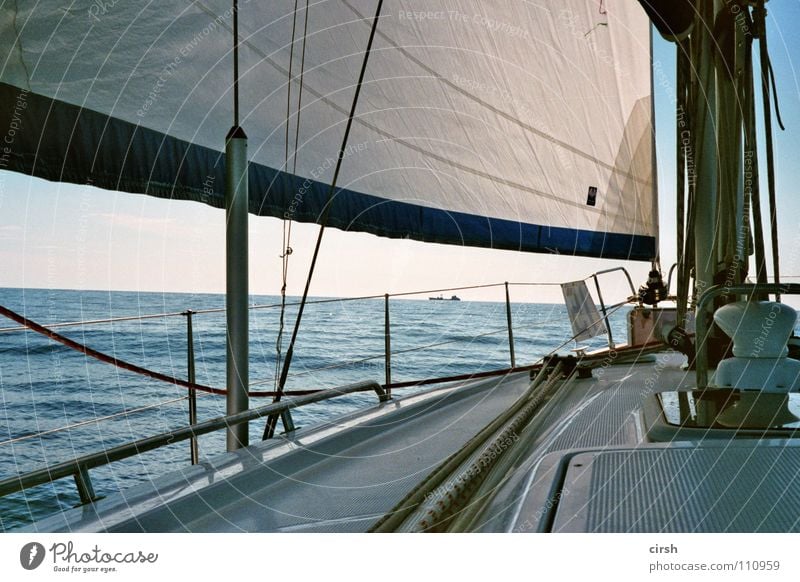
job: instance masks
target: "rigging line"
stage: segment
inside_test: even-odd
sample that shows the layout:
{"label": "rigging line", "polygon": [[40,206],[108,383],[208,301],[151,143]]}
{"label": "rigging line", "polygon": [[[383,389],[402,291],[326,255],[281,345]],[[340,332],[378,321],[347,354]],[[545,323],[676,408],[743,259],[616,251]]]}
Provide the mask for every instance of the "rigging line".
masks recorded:
{"label": "rigging line", "polygon": [[[686,198],[686,151],[682,143],[683,131],[680,123],[676,123],[676,167],[677,173],[676,196],[677,200],[676,208],[677,246],[676,255],[678,263],[677,302],[677,325],[683,327],[687,305],[683,291],[684,271],[683,266],[685,259],[685,236],[686,214],[685,210]],[[677,87],[676,114],[685,116],[688,108],[686,101],[686,80],[687,58],[685,50],[685,44],[678,42],[676,46],[676,83]]]}
{"label": "rigging line", "polygon": [[779,105],[774,71],[771,62],[771,58],[767,54],[767,59],[768,71],[771,82],[774,106],[775,110],[776,120],[781,130],[785,132],[785,127],[782,121]]}
{"label": "rigging line", "polygon": [[[628,179],[646,184],[649,182],[599,159],[530,125],[501,109],[495,107],[462,87],[431,67],[424,61],[420,60],[409,52],[408,48],[394,41],[392,37],[379,30],[378,35],[391,48],[401,54],[409,61],[431,75],[439,82],[462,95],[480,106],[504,118],[523,129],[599,166],[624,176]],[[391,140],[396,141],[406,147],[447,164],[469,172],[475,173],[471,167],[459,164],[455,166],[453,161],[443,157],[438,157],[432,152],[415,146],[409,142],[395,137],[377,127],[363,120],[358,120],[361,125]],[[340,0],[347,7],[358,17],[364,19],[364,15],[347,0]],[[339,106],[312,90],[323,102],[336,110],[340,110]],[[538,195],[545,194],[531,189],[533,193]],[[496,177],[487,175],[488,179],[495,181]]]}
{"label": "rigging line", "polygon": [[[44,324],[48,328],[52,328],[96,324],[101,324],[142,319],[151,319],[155,318],[184,316],[186,312],[172,312],[170,313],[151,314],[113,318],[64,322],[59,322]],[[502,287],[505,283],[493,283],[457,287],[395,293],[389,293],[389,297],[397,297],[435,293],[439,292],[489,288],[494,287]],[[325,299],[308,300],[306,304],[323,304],[339,302],[358,301],[373,299],[383,299],[386,294],[376,294],[353,297],[337,297]],[[224,307],[192,310],[193,315],[221,313],[226,311]],[[558,286],[562,284],[549,282],[540,283],[508,282],[512,286]],[[248,306],[253,310],[280,308],[280,303],[273,304],[258,304]],[[25,326],[0,328],[0,332],[14,332],[28,330]],[[287,306],[298,306],[299,302],[286,303]]]}
{"label": "rigging line", "polygon": [[[288,281],[289,258],[293,251],[291,245],[292,219],[290,214],[283,222],[283,239],[281,305],[278,336],[276,342],[275,387],[277,391],[279,373],[282,362],[282,345],[285,321],[286,292]],[[294,142],[292,157],[293,164],[292,173],[296,175],[297,171],[297,164],[300,124],[302,108],[302,101],[304,82],[304,72],[307,41],[307,35],[309,8],[309,0],[306,0],[301,58]],[[295,10],[292,39],[292,45],[294,45],[295,31],[297,16],[297,0],[295,0]],[[288,150],[289,118],[287,113],[287,135],[286,168],[288,171]],[[289,107],[287,102],[287,112]]]}
{"label": "rigging line", "polygon": [[289,247],[287,241],[287,232],[286,219],[283,220],[283,247],[284,251],[281,256],[282,262],[282,275],[281,298],[279,320],[279,326],[276,341],[276,351],[275,374],[276,382],[275,386],[277,390],[277,379],[282,357],[282,343],[285,324],[286,300],[286,295]]}
{"label": "rigging line", "polygon": [[[300,68],[297,108],[297,113],[296,117],[292,173],[296,175],[297,167],[297,160],[300,126],[300,118],[302,110],[302,101],[304,85],[304,70],[306,53],[308,20],[309,14],[309,0],[306,1],[304,20],[303,40],[302,44]],[[291,219],[290,221],[290,230],[291,228]]]}
{"label": "rigging line", "polygon": [[[280,292],[281,298],[278,333],[276,339],[276,356],[274,377],[276,378],[275,386],[277,390],[277,379],[282,359],[282,344],[285,325],[286,293],[288,274],[288,258],[291,253],[290,245],[291,219],[284,216],[283,223],[282,238],[281,271],[282,283]],[[284,169],[288,172],[289,156],[289,144],[291,113],[291,95],[294,46],[296,37],[298,0],[295,0],[293,14],[293,22],[290,47],[290,52],[287,87],[286,117],[285,128],[285,152]],[[298,107],[297,115],[299,124],[300,111]],[[294,152],[295,159],[297,146],[295,141]]]}
{"label": "rigging line", "polygon": [[[27,328],[63,345],[102,362],[110,364],[122,369],[157,380],[194,390],[219,395],[227,395],[227,389],[214,388],[180,379],[133,364],[96,350],[53,331],[3,306],[0,306],[0,314]],[[250,397],[266,397],[275,396],[275,392],[247,392]],[[301,395],[309,393],[309,391],[292,391],[292,395]]]}
{"label": "rigging line", "polygon": [[123,416],[127,416],[142,412],[168,404],[172,404],[190,398],[187,396],[182,396],[177,398],[135,408],[131,409],[125,409],[116,413],[100,417],[98,417],[55,428],[14,437],[0,442],[0,446],[11,444],[60,432],[109,420]]}
{"label": "rigging line", "polygon": [[238,0],[233,0],[233,34],[234,38],[233,57],[234,97],[234,127],[238,127],[240,118],[239,113],[239,60],[238,56],[239,44],[238,21]]}
{"label": "rigging line", "polygon": [[[172,312],[101,319],[58,322],[43,324],[48,329],[63,327],[110,323],[126,321],[185,316],[185,311]],[[415,295],[421,295],[449,291],[481,289],[504,286],[505,282],[501,283],[480,284],[455,287],[393,293],[389,293],[389,297],[399,297]],[[307,304],[312,305],[354,301],[360,301],[372,299],[383,299],[386,294],[375,294],[352,297],[336,297],[324,299],[308,300]],[[561,283],[549,282],[508,282],[509,286],[561,286]],[[212,314],[225,312],[225,307],[192,310],[193,315],[204,314]],[[280,307],[280,302],[271,304],[257,304],[248,306],[252,310],[271,309]],[[0,332],[12,332],[28,330],[25,326],[0,328]],[[285,304],[289,307],[300,305],[299,301]]]}
{"label": "rigging line", "polygon": [[[762,103],[764,119],[764,131],[766,142],[766,161],[768,192],[770,211],[770,219],[773,267],[773,273],[776,283],[780,283],[777,212],[777,205],[775,185],[774,158],[771,117],[769,73],[769,59],[767,43],[766,16],[766,10],[764,0],[760,0],[754,10],[754,15],[757,20],[757,27],[759,34],[759,40],[762,87]],[[776,301],[781,302],[781,294],[776,293]]]}
{"label": "rigging line", "polygon": [[757,120],[755,90],[753,69],[754,55],[752,34],[746,39],[744,96],[743,101],[746,105],[744,120],[745,124],[744,138],[745,148],[745,160],[744,169],[747,170],[747,159],[750,158],[750,187],[748,192],[746,179],[744,194],[749,200],[745,199],[745,210],[749,209],[749,216],[745,218],[752,223],[752,244],[754,248],[756,271],[756,280],[760,283],[767,283],[766,254],[764,242],[763,224],[761,206],[760,179],[758,157]]}
{"label": "rigging line", "polygon": [[608,307],[606,315],[602,316],[594,321],[552,350],[545,356],[538,360],[537,364],[545,361],[549,357],[556,354],[557,351],[573,341],[577,341],[576,338],[583,333],[599,323],[606,320],[617,311],[624,306],[628,304],[628,301],[624,301],[612,306]]}
{"label": "rigging line", "polygon": [[[354,95],[335,169],[328,195],[328,200],[325,206],[320,223],[320,227],[302,299],[299,308],[289,346],[287,350],[276,395],[274,401],[279,402],[284,389],[304,308],[308,295],[326,224],[334,198],[338,177],[344,156],[358,101],[382,7],[383,0],[378,0],[378,2]],[[268,418],[264,436],[268,438],[272,436],[278,416],[273,415]]]}
{"label": "rigging line", "polygon": [[[169,313],[149,314],[102,319],[62,322],[43,324],[48,328],[54,328],[100,324],[119,322],[144,320],[149,319],[164,318],[184,315],[185,312],[175,312]],[[18,327],[0,328],[0,333],[5,332],[29,330],[24,325]]]}
{"label": "rigging line", "polygon": [[[392,355],[411,353],[441,346],[457,343],[471,344],[473,340],[480,338],[507,332],[507,327],[503,327],[495,330],[474,335],[464,339],[456,339],[422,345],[401,350],[393,351]],[[289,375],[292,379],[323,371],[346,367],[385,358],[385,354],[381,353],[375,355],[320,367]],[[563,318],[553,318],[534,322],[532,325],[524,326],[515,326],[514,330],[526,330],[536,328],[548,324],[563,321]],[[271,377],[250,382],[250,386],[254,386],[263,385],[274,381],[275,377]]]}
{"label": "rigging line", "polygon": [[295,0],[294,9],[294,14],[291,38],[290,49],[288,74],[287,87],[286,117],[285,134],[285,159],[284,168],[288,169],[289,151],[289,132],[291,113],[291,95],[292,79],[293,55],[296,31],[296,21],[298,0]]}

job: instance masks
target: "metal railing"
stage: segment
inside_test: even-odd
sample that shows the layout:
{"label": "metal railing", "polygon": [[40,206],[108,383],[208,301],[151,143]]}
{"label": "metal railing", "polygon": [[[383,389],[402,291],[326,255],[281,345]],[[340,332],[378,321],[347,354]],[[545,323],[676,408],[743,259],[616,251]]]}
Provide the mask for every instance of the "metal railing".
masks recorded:
{"label": "metal railing", "polygon": [[701,296],[697,303],[695,324],[696,328],[696,366],[697,386],[700,390],[708,387],[708,334],[711,324],[712,314],[707,310],[712,300],[718,296],[727,294],[752,296],[761,295],[800,294],[800,284],[794,283],[773,283],[771,284],[755,284],[721,285],[714,286],[706,290]]}
{"label": "metal railing", "polygon": [[[509,339],[509,357],[511,366],[514,367],[516,363],[511,315],[511,304],[509,286],[546,286],[559,285],[555,283],[515,283],[505,282],[395,293],[386,293],[382,295],[369,295],[354,297],[310,300],[306,303],[313,305],[384,298],[384,353],[379,356],[375,356],[324,368],[329,369],[362,362],[381,357],[385,359],[385,385],[390,386],[392,382],[392,362],[390,311],[390,298],[407,297],[454,291],[500,287],[505,288],[506,327],[492,332],[492,334],[506,331]],[[192,326],[192,316],[225,312],[225,308],[210,308],[206,309],[191,310],[87,320],[46,323],[42,327],[49,329],[103,324],[161,318],[187,317],[187,372],[187,376],[194,376],[194,352],[191,332]],[[282,307],[280,303],[274,304],[258,304],[250,306],[252,311],[278,308]],[[31,331],[27,326],[19,326],[0,328],[0,333]],[[274,377],[252,381],[250,387],[274,382]],[[297,374],[290,374],[290,378],[309,373],[308,371]],[[296,302],[284,304],[288,307],[300,305]],[[188,381],[194,385],[194,378],[190,377]],[[432,346],[424,346],[418,349],[425,349]],[[196,391],[190,389],[190,395]],[[402,352],[415,351],[411,349]],[[190,408],[194,407],[190,401]]]}
{"label": "metal railing", "polygon": [[[372,360],[384,359],[384,388],[389,396],[393,388],[403,388],[433,383],[437,379],[425,378],[421,380],[397,383],[392,377],[393,357],[402,354],[419,351],[464,341],[457,339],[417,346],[392,352],[392,343],[390,301],[391,297],[406,297],[475,289],[504,288],[506,326],[471,336],[477,338],[506,332],[508,337],[509,371],[518,369],[515,349],[510,286],[556,286],[560,283],[522,283],[504,282],[498,283],[475,285],[378,295],[371,295],[349,298],[312,299],[308,304],[327,304],[383,298],[384,320],[384,348],[382,353],[351,361],[346,361],[289,375],[294,378],[319,371],[350,366]],[[207,388],[196,384],[193,317],[200,314],[223,313],[225,308],[211,308],[122,317],[51,323],[39,327],[46,329],[85,325],[90,325],[160,318],[186,317],[187,355],[187,381],[177,380],[187,387],[187,395],[181,398],[188,400],[189,425],[196,425],[198,421],[197,391]],[[632,287],[630,276],[623,267],[598,272],[588,277],[595,280],[606,326],[611,340],[610,324],[608,318],[610,314],[599,287],[597,276],[619,270],[623,271]],[[192,464],[198,463],[200,453],[196,437],[190,437],[189,451]],[[152,405],[110,415],[109,419],[150,409]],[[252,310],[268,309],[281,307],[280,303],[251,305]],[[28,327],[21,325],[17,327],[0,328],[0,332],[30,331]],[[274,382],[274,377],[250,382],[250,387]],[[288,424],[285,428],[291,428],[292,421],[290,412],[287,408],[282,416]],[[76,424],[45,431],[49,433],[68,430]],[[252,392],[253,396],[266,396],[272,394],[268,392]],[[33,438],[45,433],[34,433],[20,438]],[[524,329],[541,325],[541,320],[532,325],[517,328]],[[293,396],[303,395],[313,391],[296,391]],[[225,392],[220,389],[206,389],[218,393]],[[5,442],[17,442],[18,438]],[[179,399],[175,399],[164,403],[174,402]],[[298,303],[286,303],[290,306]]]}
{"label": "metal railing", "polygon": [[632,279],[628,271],[623,267],[615,267],[595,272],[586,279],[593,278],[597,292],[603,318],[607,331],[608,343],[609,347],[613,349],[615,345],[613,339],[610,321],[609,322],[607,308],[602,293],[598,278],[599,275],[620,271],[622,271],[626,277],[631,291],[631,297],[636,297],[637,295]]}
{"label": "metal railing", "polygon": [[231,415],[220,417],[111,448],[104,451],[83,456],[0,481],[0,497],[21,491],[67,477],[73,476],[82,504],[88,503],[97,499],[89,475],[89,470],[117,461],[139,455],[145,452],[185,440],[195,439],[202,435],[246,423],[272,414],[276,414],[309,404],[326,400],[339,396],[360,392],[375,391],[381,403],[388,401],[390,397],[379,383],[372,381],[352,384],[339,388],[325,390],[312,394],[267,405]]}
{"label": "metal railing", "polygon": [[[536,369],[542,364],[517,367],[514,345],[511,304],[509,287],[515,285],[535,285],[527,283],[504,283],[455,288],[449,291],[475,288],[504,287],[506,326],[474,337],[507,332],[511,367],[507,369],[442,378],[393,383],[392,368],[390,297],[426,294],[448,290],[423,291],[344,299],[325,299],[314,303],[327,303],[384,297],[384,339],[385,385],[373,381],[350,384],[344,387],[299,394],[277,403],[273,403],[232,415],[222,416],[203,422],[197,422],[197,390],[192,388],[195,383],[195,361],[193,323],[193,315],[223,310],[211,309],[108,319],[52,324],[47,327],[65,327],[71,325],[182,316],[186,318],[188,394],[171,402],[184,399],[189,400],[189,425],[105,450],[71,459],[0,481],[0,497],[69,477],[73,477],[82,505],[97,500],[89,470],[185,440],[190,442],[191,464],[197,464],[199,457],[197,437],[278,413],[291,421],[285,427],[287,431],[292,430],[290,411],[302,406],[357,392],[374,391],[382,403],[391,399],[391,389],[460,380],[474,379]],[[453,340],[399,351],[405,353],[462,340]],[[608,309],[603,302],[603,316],[608,322],[608,316],[623,304],[618,304]],[[630,281],[630,277],[624,269],[610,269],[596,273],[593,277],[608,272],[623,270]],[[24,330],[28,327],[0,329],[0,332]],[[273,306],[253,306],[254,310]],[[569,339],[551,353],[566,345]],[[22,438],[31,438],[38,435],[27,435]]]}

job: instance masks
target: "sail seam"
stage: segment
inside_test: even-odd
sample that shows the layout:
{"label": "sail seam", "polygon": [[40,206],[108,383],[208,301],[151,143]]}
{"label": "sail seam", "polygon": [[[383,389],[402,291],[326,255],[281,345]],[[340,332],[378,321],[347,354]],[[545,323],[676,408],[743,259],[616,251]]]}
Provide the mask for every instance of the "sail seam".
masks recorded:
{"label": "sail seam", "polygon": [[[481,99],[448,79],[412,55],[404,48],[399,45],[385,33],[379,31],[377,34],[391,46],[412,62],[430,74],[439,81],[481,106],[485,108],[528,131],[576,155],[601,166],[609,170],[646,185],[650,185],[651,183],[592,156],[585,152],[534,127]],[[358,10],[352,6],[347,0],[342,0],[343,4],[347,6],[356,16],[361,16]]]}
{"label": "sail seam", "polygon": [[[412,144],[360,118],[355,118],[354,122],[372,131],[381,136],[412,150],[465,172],[485,178],[489,180],[519,189],[541,197],[553,200],[564,201],[556,196],[542,192],[531,187],[476,170]],[[625,176],[635,181],[648,185],[653,184],[623,171],[616,167],[596,159],[589,155],[576,149],[575,153],[611,171]],[[288,71],[276,62],[266,53],[244,38],[240,44],[249,48],[271,66],[282,74],[287,75]],[[346,110],[306,83],[305,90],[314,95],[317,99],[343,115],[348,115]],[[589,207],[581,204],[566,202],[585,211],[600,214],[608,214],[601,209]],[[209,14],[215,13],[199,1],[197,5]],[[463,93],[481,104],[485,103],[468,93]],[[391,50],[404,50],[394,45]],[[433,74],[446,83],[434,70]],[[537,130],[527,125],[534,134]],[[378,48],[374,52],[390,49]],[[384,34],[384,39],[391,44],[391,39],[386,39]],[[353,9],[355,15],[359,15],[358,11]],[[221,26],[228,28],[225,24],[221,22]],[[560,146],[562,142],[553,142]],[[499,114],[508,115],[498,110]],[[542,137],[550,137],[543,133]],[[376,34],[381,36],[381,31]],[[512,115],[511,120],[515,120]]]}

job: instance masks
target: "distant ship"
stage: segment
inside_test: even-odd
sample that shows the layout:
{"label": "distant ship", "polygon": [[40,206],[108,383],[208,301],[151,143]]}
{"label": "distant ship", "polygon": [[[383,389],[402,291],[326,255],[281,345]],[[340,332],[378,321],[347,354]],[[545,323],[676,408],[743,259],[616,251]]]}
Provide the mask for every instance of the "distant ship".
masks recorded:
{"label": "distant ship", "polygon": [[449,298],[445,299],[442,295],[440,295],[436,297],[429,297],[429,300],[438,301],[461,301],[461,300],[458,296],[454,295],[453,295]]}

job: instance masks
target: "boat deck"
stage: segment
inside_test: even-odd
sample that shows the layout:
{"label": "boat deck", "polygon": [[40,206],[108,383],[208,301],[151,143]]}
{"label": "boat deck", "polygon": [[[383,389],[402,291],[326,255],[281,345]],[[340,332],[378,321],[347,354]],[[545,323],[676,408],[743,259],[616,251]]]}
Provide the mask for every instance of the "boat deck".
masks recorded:
{"label": "boat deck", "polygon": [[153,532],[209,531],[220,532],[308,531],[364,531],[401,500],[411,488],[522,394],[530,384],[527,372],[473,383],[463,387],[440,388],[375,406],[321,427],[297,430],[291,437],[283,436],[234,453],[224,453],[210,462],[186,469],[110,497],[34,524],[32,528],[41,531],[88,531]]}
{"label": "boat deck", "polygon": [[[793,441],[749,440],[710,439],[701,441],[650,442],[641,409],[655,392],[690,389],[695,377],[682,369],[682,355],[661,354],[637,363],[599,366],[590,378],[574,381],[567,389],[556,392],[525,431],[531,430],[522,459],[496,490],[472,529],[489,531],[797,531],[800,497],[789,488],[800,470],[800,450]],[[325,426],[297,431],[293,436],[257,444],[100,501],[34,524],[30,529],[42,531],[253,532],[365,532],[407,495],[419,482],[511,404],[530,386],[529,374],[523,373],[403,397],[341,418]]]}

